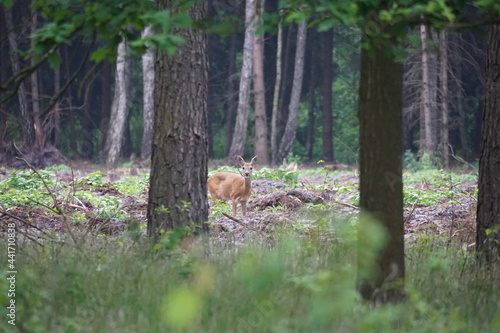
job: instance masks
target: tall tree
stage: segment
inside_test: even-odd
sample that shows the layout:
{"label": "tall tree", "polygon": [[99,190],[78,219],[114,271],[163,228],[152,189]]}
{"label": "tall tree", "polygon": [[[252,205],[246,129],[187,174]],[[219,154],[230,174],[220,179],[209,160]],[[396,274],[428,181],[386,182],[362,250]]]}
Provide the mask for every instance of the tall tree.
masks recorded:
{"label": "tall tree", "polygon": [[254,21],[255,11],[255,0],[246,0],[245,15],[245,31],[243,51],[243,60],[240,81],[238,106],[236,120],[231,146],[229,153],[231,157],[243,155],[247,131],[250,100],[250,92],[252,77],[253,48],[255,31]]}
{"label": "tall tree", "polygon": [[434,124],[435,120],[433,116],[434,105],[432,96],[433,94],[432,88],[433,82],[431,78],[432,69],[431,52],[428,45],[428,39],[429,37],[428,28],[425,24],[421,24],[420,27],[421,53],[422,61],[421,94],[420,131],[420,152],[430,154],[428,155],[433,155],[435,145],[434,130]]}
{"label": "tall tree", "polygon": [[[154,57],[155,53],[153,49],[150,48],[143,54],[142,59],[143,87],[143,131],[142,140],[141,159],[146,160],[150,158],[152,149],[153,127],[154,105],[153,101],[154,83]],[[148,26],[143,31],[142,38],[153,35],[152,27]]]}
{"label": "tall tree", "polygon": [[307,22],[303,21],[298,24],[298,26],[294,70],[292,90],[287,121],[286,124],[284,133],[278,151],[278,162],[282,161],[287,158],[292,148],[293,143],[295,139],[297,127],[301,93],[303,80],[305,48],[307,31]]}
{"label": "tall tree", "polygon": [[317,91],[320,83],[321,74],[323,69],[321,61],[316,61],[316,55],[320,53],[321,44],[317,43],[317,39],[320,35],[315,28],[308,31],[309,35],[307,39],[306,54],[306,58],[305,63],[308,68],[307,92],[307,121],[305,137],[305,149],[306,157],[308,162],[313,162],[313,148],[315,144],[315,139],[316,111],[318,95]]}
{"label": "tall tree", "polygon": [[[208,80],[207,37],[201,30],[173,28],[171,32],[185,39],[185,43],[179,47],[173,56],[161,51],[157,52],[155,64],[155,83],[154,96],[155,106],[153,144],[151,163],[150,185],[147,214],[148,220],[148,236],[158,237],[162,230],[168,230],[189,225],[199,226],[205,231],[207,227],[208,211],[207,188],[208,133],[207,108]],[[187,11],[192,20],[202,20],[206,15],[206,2],[199,2]],[[158,9],[176,12],[175,0],[157,0]]]}
{"label": "tall tree", "polygon": [[229,155],[232,143],[232,137],[234,129],[235,124],[235,120],[238,106],[237,95],[238,84],[236,72],[237,44],[237,36],[234,32],[231,36],[230,45],[229,56],[229,60],[227,76],[227,92],[226,96],[227,102],[227,111],[225,124],[226,140],[226,144],[225,151],[227,155]]}
{"label": "tall tree", "polygon": [[479,163],[477,218],[476,246],[479,257],[487,261],[491,262],[500,260],[500,142],[500,48],[500,25],[496,24],[489,27],[488,35],[487,70],[485,105],[481,135],[481,153]]}
{"label": "tall tree", "polygon": [[333,130],[333,121],[332,98],[333,68],[333,44],[334,30],[331,28],[323,33],[323,57],[322,62],[323,64],[322,79],[322,140],[323,160],[327,163],[334,163]]}
{"label": "tall tree", "polygon": [[119,44],[117,54],[115,78],[115,89],[113,101],[111,109],[109,128],[107,132],[107,136],[105,146],[105,152],[107,156],[106,161],[107,166],[111,168],[117,167],[116,166],[121,153],[125,134],[125,127],[128,126],[129,100],[129,92],[131,76],[130,69],[131,64],[127,57],[127,42],[125,39]]}
{"label": "tall tree", "polygon": [[440,55],[440,71],[439,76],[441,96],[441,120],[440,135],[441,157],[441,162],[444,168],[450,168],[449,135],[449,113],[448,100],[449,96],[448,89],[448,61],[447,38],[447,32],[443,30],[440,33],[439,43]]}
{"label": "tall tree", "polygon": [[[255,136],[254,147],[255,155],[259,157],[259,164],[266,165],[270,162],[268,161],[267,142],[267,118],[265,98],[264,69],[264,34],[259,34],[254,37],[253,55],[254,89],[254,101],[255,123]],[[254,23],[255,26],[260,23],[264,5],[264,0],[256,0],[256,13]]]}
{"label": "tall tree", "polygon": [[[45,134],[39,117],[40,115],[40,105],[39,92],[38,75],[38,71],[36,70],[31,73],[30,77],[31,89],[31,111],[33,119],[35,130],[35,134],[37,146],[38,150],[43,150],[45,145]],[[31,19],[31,33],[32,35],[36,33],[38,20],[38,14],[32,6],[30,9]],[[32,57],[30,61],[31,66],[36,66],[36,60]],[[34,48],[34,43],[31,39],[31,47]]]}
{"label": "tall tree", "polygon": [[279,21],[278,26],[277,39],[276,62],[276,73],[274,89],[273,96],[272,108],[271,123],[271,135],[270,139],[271,143],[271,156],[272,164],[275,165],[279,164],[278,157],[278,123],[279,104],[280,98],[280,93],[282,66],[283,33],[283,29],[281,24]]}
{"label": "tall tree", "polygon": [[[370,49],[363,48],[361,54],[361,65],[358,115],[360,123],[360,153],[360,207],[362,213],[358,236],[358,277],[363,298],[382,302],[397,300],[402,297],[405,272],[402,176],[402,90],[403,64],[395,60],[387,50],[392,45],[374,40],[367,34],[364,38]],[[375,21],[381,33],[390,36],[395,36],[389,24]],[[383,235],[374,241],[372,232],[374,224],[379,226]],[[368,247],[376,241],[375,248]],[[367,250],[370,256],[366,257]]]}

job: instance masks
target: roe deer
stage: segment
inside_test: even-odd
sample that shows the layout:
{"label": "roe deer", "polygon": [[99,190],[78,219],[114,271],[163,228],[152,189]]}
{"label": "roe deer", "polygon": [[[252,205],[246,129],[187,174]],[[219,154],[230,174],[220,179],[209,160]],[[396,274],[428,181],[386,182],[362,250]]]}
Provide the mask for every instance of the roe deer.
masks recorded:
{"label": "roe deer", "polygon": [[236,215],[237,203],[241,202],[242,212],[245,216],[247,212],[247,203],[251,193],[251,180],[253,165],[257,159],[256,155],[248,164],[240,155],[235,158],[240,163],[242,170],[242,176],[228,172],[218,172],[209,178],[207,184],[212,200],[212,207],[215,201],[215,200],[232,201],[232,211],[233,215]]}

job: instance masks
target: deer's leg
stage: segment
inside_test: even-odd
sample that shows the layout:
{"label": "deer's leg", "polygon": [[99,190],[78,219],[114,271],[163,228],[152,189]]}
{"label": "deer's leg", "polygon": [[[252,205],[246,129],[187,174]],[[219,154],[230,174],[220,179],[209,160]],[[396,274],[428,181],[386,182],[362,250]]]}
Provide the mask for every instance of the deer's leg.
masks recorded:
{"label": "deer's leg", "polygon": [[232,200],[232,208],[233,216],[236,216],[237,205],[237,201],[236,200]]}
{"label": "deer's leg", "polygon": [[247,214],[247,201],[241,201],[242,212],[244,216],[245,215]]}

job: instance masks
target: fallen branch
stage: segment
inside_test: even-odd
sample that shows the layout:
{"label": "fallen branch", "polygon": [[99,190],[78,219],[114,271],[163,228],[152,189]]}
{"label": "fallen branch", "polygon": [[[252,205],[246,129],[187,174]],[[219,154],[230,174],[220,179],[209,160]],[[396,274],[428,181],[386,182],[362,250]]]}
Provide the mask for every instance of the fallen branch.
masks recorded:
{"label": "fallen branch", "polygon": [[250,230],[254,231],[267,238],[271,239],[272,238],[268,235],[262,232],[262,231],[252,227],[238,219],[228,214],[223,212],[222,214],[233,221],[246,228]]}
{"label": "fallen branch", "polygon": [[359,207],[355,205],[354,205],[344,202],[333,199],[333,202],[336,204],[341,205],[357,210],[359,210]]}

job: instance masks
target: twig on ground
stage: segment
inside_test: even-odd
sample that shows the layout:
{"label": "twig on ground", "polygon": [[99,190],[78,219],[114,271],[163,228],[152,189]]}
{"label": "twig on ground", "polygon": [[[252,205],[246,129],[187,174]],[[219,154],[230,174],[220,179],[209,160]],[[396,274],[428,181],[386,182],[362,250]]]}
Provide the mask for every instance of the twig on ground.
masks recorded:
{"label": "twig on ground", "polygon": [[264,233],[260,230],[256,229],[252,227],[240,220],[228,214],[223,212],[222,214],[233,221],[250,230],[254,231],[267,238],[271,238],[270,236]]}

